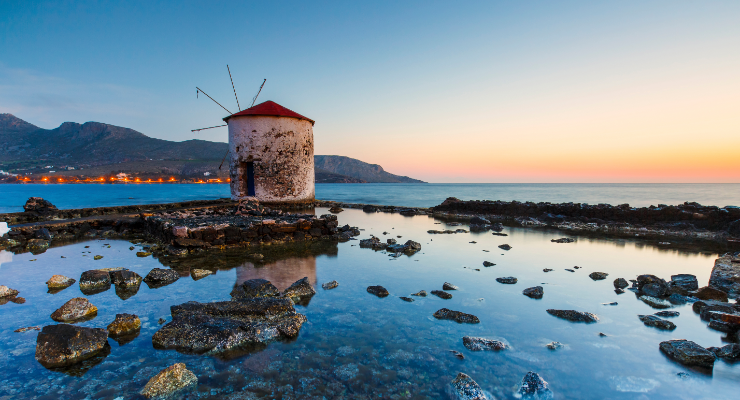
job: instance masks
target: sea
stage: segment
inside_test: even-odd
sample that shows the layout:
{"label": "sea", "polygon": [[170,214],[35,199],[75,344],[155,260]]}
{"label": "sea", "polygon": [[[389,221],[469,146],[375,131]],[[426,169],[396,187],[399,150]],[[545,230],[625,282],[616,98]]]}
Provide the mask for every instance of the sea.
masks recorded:
{"label": "sea", "polygon": [[[689,202],[697,202],[703,205],[726,206],[740,206],[740,183],[720,184],[591,184],[553,183],[490,183],[468,184],[445,183],[417,184],[383,183],[351,184],[316,184],[316,199],[345,202],[412,207],[431,207],[439,204],[449,197],[456,197],[463,200],[489,200],[547,202],[557,203],[566,202],[597,204],[629,204],[636,207],[664,204],[673,205]],[[55,184],[9,184],[0,186],[0,213],[20,212],[27,199],[32,196],[45,198],[61,209],[164,203],[222,198],[229,197],[229,186],[225,184]]]}

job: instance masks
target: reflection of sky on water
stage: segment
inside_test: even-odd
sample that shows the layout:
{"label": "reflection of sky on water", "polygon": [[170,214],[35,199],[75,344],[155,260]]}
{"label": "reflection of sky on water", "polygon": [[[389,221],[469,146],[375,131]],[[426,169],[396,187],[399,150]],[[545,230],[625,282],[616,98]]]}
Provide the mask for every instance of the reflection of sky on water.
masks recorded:
{"label": "reflection of sky on water", "polygon": [[4,263],[8,263],[12,262],[13,258],[13,253],[4,250],[0,250],[0,268],[2,268],[2,264]]}
{"label": "reflection of sky on water", "polygon": [[[0,381],[0,397],[10,395],[26,398],[48,394],[50,381],[62,391],[55,394],[65,398],[113,398],[136,393],[152,375],[174,362],[184,362],[198,377],[201,391],[239,391],[257,381],[274,389],[255,392],[258,398],[272,398],[276,385],[291,385],[295,398],[306,398],[307,378],[321,383],[311,397],[338,398],[349,393],[393,397],[444,398],[445,385],[459,372],[465,372],[498,398],[512,398],[515,384],[530,370],[541,374],[559,398],[578,399],[604,398],[631,399],[639,391],[647,398],[732,398],[740,388],[740,366],[718,361],[711,376],[668,361],[658,350],[658,342],[678,337],[693,340],[706,347],[723,345],[723,333],[709,330],[688,305],[673,308],[682,314],[672,320],[679,327],[671,333],[643,326],[636,315],[656,312],[631,293],[614,294],[612,281],[619,276],[628,279],[647,272],[669,279],[671,274],[694,273],[702,286],[707,282],[716,255],[672,249],[636,241],[577,237],[575,244],[550,243],[550,239],[566,236],[563,232],[506,228],[507,237],[479,234],[430,235],[427,230],[447,227],[428,216],[405,217],[395,214],[369,214],[349,209],[338,215],[340,225],[348,224],[365,229],[359,238],[375,235],[384,240],[393,237],[402,243],[409,239],[422,243],[422,251],[413,256],[392,258],[382,252],[359,248],[357,240],[299,252],[281,252],[276,245],[237,253],[215,252],[196,260],[165,259],[161,262],[178,269],[183,277],[169,286],[151,290],[143,283],[138,293],[124,301],[112,290],[86,297],[100,309],[96,318],[79,325],[105,328],[118,313],[135,313],[143,319],[141,335],[123,347],[111,341],[112,353],[80,378],[46,370],[34,360],[36,333],[14,334],[16,327],[52,324],[49,315],[65,301],[81,295],[77,284],[56,294],[47,294],[44,282],[55,273],[78,279],[83,270],[124,265],[142,275],[161,264],[156,258],[137,258],[126,241],[93,241],[55,248],[36,256],[26,253],[1,262],[0,283],[19,290],[27,303],[0,305]],[[229,360],[152,349],[151,337],[159,328],[157,318],[170,318],[169,306],[193,300],[201,302],[228,300],[235,283],[254,278],[269,279],[281,290],[306,275],[318,291],[307,306],[296,307],[309,318],[295,341],[270,344],[268,350]],[[501,352],[469,352],[460,341],[465,335],[495,338],[506,341],[512,349]],[[548,307],[596,312],[601,320],[595,324],[575,324],[547,315]],[[445,281],[460,287],[449,301],[432,296],[407,304],[396,297],[440,288]],[[469,325],[433,319],[432,314],[443,307],[475,314],[482,323]],[[521,295],[523,289],[537,285],[544,286],[544,298],[538,301]],[[190,268],[209,268],[217,273],[194,282],[187,274]],[[392,294],[382,300],[365,292],[369,285],[383,285]],[[499,285],[495,277],[517,276],[517,285]],[[610,273],[605,281],[592,281],[587,274],[598,271]],[[564,343],[564,349],[552,352],[543,346],[552,340]],[[334,279],[340,283],[336,289],[322,290],[320,284]],[[356,371],[358,379],[344,380],[342,371]],[[464,353],[465,361],[450,355],[450,349]],[[257,252],[266,255],[262,262],[247,254]],[[496,246],[506,243],[513,247],[505,252]],[[483,268],[482,261],[492,261],[497,265]],[[679,379],[678,372],[689,372],[689,378]],[[581,266],[573,274],[563,269]],[[96,253],[105,257],[94,262]],[[616,301],[618,306],[602,305]]]}

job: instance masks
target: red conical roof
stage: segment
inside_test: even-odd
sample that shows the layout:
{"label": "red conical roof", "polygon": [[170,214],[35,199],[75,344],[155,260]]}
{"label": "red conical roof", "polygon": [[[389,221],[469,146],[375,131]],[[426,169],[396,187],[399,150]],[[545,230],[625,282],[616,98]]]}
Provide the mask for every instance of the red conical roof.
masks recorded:
{"label": "red conical roof", "polygon": [[229,116],[223,119],[226,123],[230,118],[238,116],[274,116],[294,118],[309,121],[312,125],[316,122],[280,105],[272,101],[267,101]]}

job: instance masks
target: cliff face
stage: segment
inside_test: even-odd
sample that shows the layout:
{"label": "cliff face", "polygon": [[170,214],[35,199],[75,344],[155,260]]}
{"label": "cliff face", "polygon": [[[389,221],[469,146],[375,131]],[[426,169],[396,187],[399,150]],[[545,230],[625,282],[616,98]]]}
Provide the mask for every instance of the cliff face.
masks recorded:
{"label": "cliff face", "polygon": [[[132,129],[96,122],[78,123],[66,122],[54,129],[42,129],[10,114],[0,114],[0,169],[52,165],[83,166],[92,173],[108,173],[114,170],[127,173],[148,172],[181,175],[201,175],[205,172],[219,174],[218,166],[229,148],[226,143],[195,140],[176,142],[152,138]],[[315,156],[317,182],[334,183],[395,182],[422,182],[410,178],[389,174],[380,166],[341,156]]]}

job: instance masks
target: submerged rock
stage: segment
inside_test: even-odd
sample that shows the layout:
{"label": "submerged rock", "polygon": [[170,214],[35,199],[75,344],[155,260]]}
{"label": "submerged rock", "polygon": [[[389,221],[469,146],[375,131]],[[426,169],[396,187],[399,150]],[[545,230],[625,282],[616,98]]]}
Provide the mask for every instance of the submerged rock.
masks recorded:
{"label": "submerged rock", "polygon": [[689,366],[698,366],[710,368],[713,368],[715,357],[714,353],[699,345],[692,341],[680,339],[681,340],[673,340],[665,341],[660,343],[660,350],[666,354],[669,357],[682,364]]}
{"label": "submerged rock", "polygon": [[460,289],[456,286],[447,282],[446,281],[443,285],[443,290],[457,290]]}
{"label": "submerged rock", "polygon": [[111,286],[110,274],[106,271],[98,270],[90,270],[82,273],[79,282],[80,289],[83,294],[89,295],[99,293],[108,290]]}
{"label": "submerged rock", "polygon": [[72,323],[76,322],[89,320],[93,318],[97,315],[97,308],[84,298],[73,298],[51,314],[51,318],[55,321],[60,322]]}
{"label": "submerged rock", "polygon": [[[49,290],[59,290],[64,289],[76,283],[76,280],[62,275],[53,275],[46,283]],[[0,288],[0,293],[2,290]]]}
{"label": "submerged rock", "polygon": [[457,377],[450,383],[454,394],[457,398],[457,400],[489,400],[481,388],[474,380],[464,373],[458,373]]}
{"label": "submerged rock", "polygon": [[109,346],[107,342],[108,332],[104,329],[80,327],[64,324],[44,326],[37,339],[35,359],[46,368],[54,368],[72,365],[91,358],[104,351],[106,346]]}
{"label": "submerged rock", "polygon": [[169,269],[153,268],[147,275],[144,279],[144,282],[151,288],[157,288],[165,286],[175,282],[179,279],[179,275],[176,270]]}
{"label": "submerged rock", "polygon": [[497,351],[507,349],[509,346],[504,343],[500,341],[483,338],[479,337],[474,337],[466,336],[462,339],[465,347],[472,351]]}
{"label": "submerged rock", "polygon": [[654,315],[638,315],[639,319],[647,326],[654,327],[663,330],[672,330],[676,329],[676,325],[669,321],[660,318]]}
{"label": "submerged rock", "polygon": [[335,288],[339,286],[339,283],[335,280],[322,284],[322,288],[325,290],[329,290]]}
{"label": "submerged rock", "polygon": [[528,288],[522,291],[525,296],[536,299],[541,299],[543,296],[543,287],[541,286],[537,286],[535,287]]}
{"label": "submerged rock", "polygon": [[283,296],[290,298],[296,303],[300,303],[306,305],[310,299],[316,292],[310,283],[307,276],[295,282],[283,292]]}
{"label": "submerged rock", "polygon": [[252,279],[244,282],[242,284],[235,287],[230,294],[234,300],[239,299],[245,299],[269,297],[276,297],[280,295],[279,291],[270,281],[263,279]]}
{"label": "submerged rock", "polygon": [[548,383],[536,373],[531,371],[526,374],[522,380],[519,388],[517,394],[523,398],[527,399],[548,400],[553,398],[553,394],[549,387]]}
{"label": "submerged rock", "polygon": [[623,289],[629,286],[629,283],[623,278],[616,278],[613,283],[616,290],[617,289]]}
{"label": "submerged rock", "polygon": [[518,280],[517,279],[516,277],[498,277],[500,278],[496,278],[496,281],[503,284],[516,284]]}
{"label": "submerged rock", "polygon": [[138,316],[131,314],[127,314],[117,314],[114,321],[107,326],[108,334],[111,337],[117,337],[135,334],[140,330],[141,322]]}
{"label": "submerged rock", "polygon": [[432,294],[443,299],[447,300],[452,298],[453,296],[452,294],[442,291],[438,290],[434,290],[430,292]]}
{"label": "submerged rock", "polygon": [[468,323],[475,324],[480,322],[478,318],[472,314],[468,314],[457,311],[450,310],[445,308],[442,308],[433,314],[434,318],[441,319],[453,320],[459,323]]}
{"label": "submerged rock", "polygon": [[367,292],[382,298],[388,296],[389,292],[382,286],[378,285],[374,286],[370,286],[367,288]]}
{"label": "submerged rock", "polygon": [[198,381],[197,377],[190,371],[186,367],[182,362],[171,366],[163,370],[149,380],[145,386],[139,393],[148,399],[155,398],[172,398],[197,385]]}
{"label": "submerged rock", "polygon": [[0,298],[13,297],[17,296],[20,292],[16,290],[3,285],[0,285]]}
{"label": "submerged rock", "polygon": [[658,309],[670,308],[673,305],[669,301],[650,296],[644,295],[639,297],[640,300],[652,307]]}
{"label": "submerged rock", "polygon": [[152,341],[155,348],[164,349],[174,349],[181,352],[199,354],[203,353],[225,355],[238,352],[246,346],[253,345],[283,338],[292,338],[297,336],[301,327],[306,320],[305,316],[296,312],[292,301],[288,298],[267,297],[208,303],[190,302],[171,307],[172,321],[164,325],[153,336]]}
{"label": "submerged rock", "polygon": [[588,276],[593,280],[605,280],[608,275],[608,273],[602,272],[593,272]]}
{"label": "submerged rock", "polygon": [[414,299],[413,298],[405,297],[398,297],[402,300],[408,302],[414,302]]}
{"label": "submerged rock", "polygon": [[411,294],[412,296],[416,296],[425,297],[427,296],[427,292],[424,290],[422,290],[416,293]]}
{"label": "submerged rock", "polygon": [[559,318],[568,320],[574,322],[596,323],[599,319],[596,315],[588,312],[584,312],[572,310],[565,310],[549,309],[546,311],[550,314]]}

